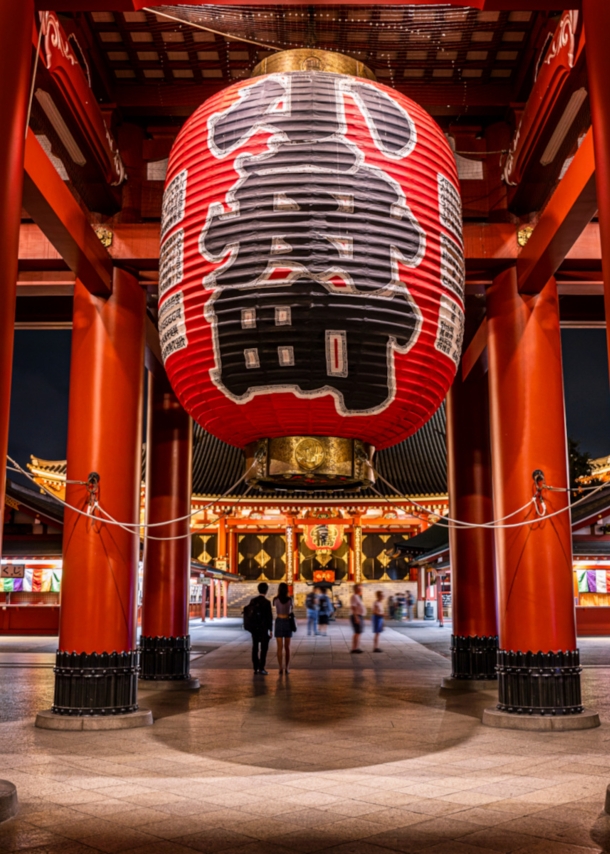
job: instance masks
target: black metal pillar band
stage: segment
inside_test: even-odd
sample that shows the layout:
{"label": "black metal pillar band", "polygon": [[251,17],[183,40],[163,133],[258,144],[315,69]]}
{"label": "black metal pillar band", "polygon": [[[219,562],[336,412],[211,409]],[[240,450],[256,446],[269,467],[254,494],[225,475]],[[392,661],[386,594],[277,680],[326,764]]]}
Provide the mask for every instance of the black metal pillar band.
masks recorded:
{"label": "black metal pillar band", "polygon": [[107,715],[122,714],[137,711],[138,652],[136,650],[122,653],[71,653],[58,651],[56,655],[54,702],[52,708],[53,713],[64,715]]}
{"label": "black metal pillar band", "polygon": [[578,650],[553,653],[531,652],[527,653],[498,650],[499,703],[497,709],[517,714],[562,715],[577,714],[583,711],[581,695],[580,676],[581,670]]}
{"label": "black metal pillar band", "polygon": [[452,677],[457,679],[474,680],[493,680],[497,678],[496,667],[499,641],[498,636],[458,636],[452,635],[451,642]]}
{"label": "black metal pillar band", "polygon": [[140,678],[144,680],[186,680],[190,678],[190,634],[179,637],[156,637],[140,636]]}

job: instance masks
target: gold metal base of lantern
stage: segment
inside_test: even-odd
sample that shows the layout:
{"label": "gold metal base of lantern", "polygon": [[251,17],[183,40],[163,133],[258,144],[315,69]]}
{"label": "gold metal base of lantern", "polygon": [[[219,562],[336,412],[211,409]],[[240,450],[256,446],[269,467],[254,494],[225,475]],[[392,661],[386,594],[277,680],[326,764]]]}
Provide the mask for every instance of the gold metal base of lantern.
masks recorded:
{"label": "gold metal base of lantern", "polygon": [[318,71],[338,73],[372,80],[376,80],[375,74],[366,66],[362,62],[344,54],[316,49],[303,48],[278,52],[262,60],[251,72],[251,77],[274,73],[301,71]]}
{"label": "gold metal base of lantern", "polygon": [[351,491],[369,487],[375,482],[372,460],[374,448],[359,440],[331,437],[293,436],[270,439],[262,439],[248,445],[245,450],[247,476],[245,481],[250,485],[266,488],[296,491],[336,490]]}

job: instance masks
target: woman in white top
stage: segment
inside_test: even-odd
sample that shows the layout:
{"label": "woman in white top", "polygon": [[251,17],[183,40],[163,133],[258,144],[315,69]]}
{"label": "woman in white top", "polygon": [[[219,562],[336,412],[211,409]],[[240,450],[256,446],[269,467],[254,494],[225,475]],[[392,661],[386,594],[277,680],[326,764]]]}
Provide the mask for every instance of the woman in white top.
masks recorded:
{"label": "woman in white top", "polygon": [[353,636],[351,654],[361,654],[360,643],[360,636],[364,627],[364,618],[366,615],[366,608],[362,600],[362,587],[359,583],[354,586],[354,592],[350,600],[350,606],[351,614],[350,619],[354,633]]}

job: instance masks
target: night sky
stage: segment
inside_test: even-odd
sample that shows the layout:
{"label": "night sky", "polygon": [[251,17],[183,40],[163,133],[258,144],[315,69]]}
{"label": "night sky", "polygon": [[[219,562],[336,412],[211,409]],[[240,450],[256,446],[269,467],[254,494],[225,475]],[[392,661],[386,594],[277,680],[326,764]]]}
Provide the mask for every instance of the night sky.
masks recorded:
{"label": "night sky", "polygon": [[[17,330],[15,337],[15,349],[9,445],[9,453],[24,466],[32,454],[44,459],[65,459],[68,401],[71,331],[35,331]],[[595,457],[610,454],[610,394],[604,329],[566,330],[562,331],[568,432],[569,436],[580,442],[581,448]]]}

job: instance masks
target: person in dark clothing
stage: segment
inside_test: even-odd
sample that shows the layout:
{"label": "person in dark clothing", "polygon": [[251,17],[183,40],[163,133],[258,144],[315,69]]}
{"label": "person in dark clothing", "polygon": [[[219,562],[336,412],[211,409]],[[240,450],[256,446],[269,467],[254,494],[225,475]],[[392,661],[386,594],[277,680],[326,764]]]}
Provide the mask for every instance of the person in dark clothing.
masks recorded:
{"label": "person in dark clothing", "polygon": [[253,598],[250,602],[257,616],[256,622],[257,624],[252,632],[252,663],[255,674],[268,675],[265,667],[270,637],[272,636],[273,618],[271,603],[266,597],[269,588],[267,584],[263,582],[258,585],[259,596]]}

